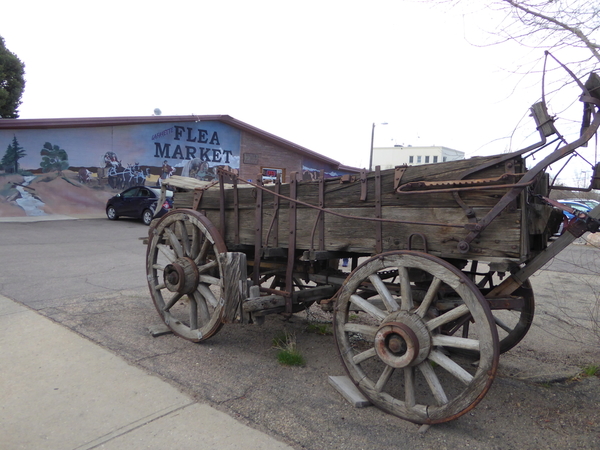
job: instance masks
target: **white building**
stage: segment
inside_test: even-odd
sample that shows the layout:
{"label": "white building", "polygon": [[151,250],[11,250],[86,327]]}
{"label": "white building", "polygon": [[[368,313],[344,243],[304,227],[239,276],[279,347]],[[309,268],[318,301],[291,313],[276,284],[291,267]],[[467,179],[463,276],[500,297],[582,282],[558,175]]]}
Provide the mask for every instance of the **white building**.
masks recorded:
{"label": "white building", "polygon": [[464,159],[465,153],[442,146],[427,146],[419,147],[395,145],[394,147],[385,147],[373,148],[373,168],[379,165],[382,170],[387,169],[391,169],[400,165],[414,165],[429,164]]}

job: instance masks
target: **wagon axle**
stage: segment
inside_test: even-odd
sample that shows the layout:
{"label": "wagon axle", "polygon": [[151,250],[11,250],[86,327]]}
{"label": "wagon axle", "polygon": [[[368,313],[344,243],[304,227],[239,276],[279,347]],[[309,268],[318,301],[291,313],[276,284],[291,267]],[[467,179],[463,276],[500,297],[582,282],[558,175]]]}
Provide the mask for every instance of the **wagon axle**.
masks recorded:
{"label": "wagon axle", "polygon": [[419,365],[428,355],[431,347],[431,338],[430,334],[422,320],[413,313],[405,311],[400,311],[391,314],[383,321],[375,335],[374,343],[374,347],[379,358],[391,367],[400,368]]}
{"label": "wagon axle", "polygon": [[171,264],[166,265],[164,269],[164,276],[163,276],[165,285],[170,292],[176,292],[180,294],[192,294],[196,289],[199,282],[199,275],[197,266],[191,258],[179,258]]}

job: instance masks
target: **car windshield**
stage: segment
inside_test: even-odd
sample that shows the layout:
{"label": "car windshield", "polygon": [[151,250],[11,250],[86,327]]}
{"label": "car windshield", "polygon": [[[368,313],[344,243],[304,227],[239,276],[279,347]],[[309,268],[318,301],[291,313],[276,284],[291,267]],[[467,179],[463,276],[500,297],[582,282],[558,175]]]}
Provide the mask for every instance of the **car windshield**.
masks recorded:
{"label": "car windshield", "polygon": [[600,202],[599,202],[592,200],[587,200],[580,202],[582,203],[593,209],[594,208],[600,204]]}
{"label": "car windshield", "polygon": [[572,209],[578,210],[583,212],[587,212],[591,209],[586,205],[581,203],[574,202],[570,202],[566,201],[568,202],[560,202],[562,203],[569,207],[574,208]]}
{"label": "car windshield", "polygon": [[[159,188],[148,188],[155,193],[157,197],[160,197],[161,193],[161,189]],[[173,197],[173,191],[167,190],[166,191],[166,197],[168,198]]]}

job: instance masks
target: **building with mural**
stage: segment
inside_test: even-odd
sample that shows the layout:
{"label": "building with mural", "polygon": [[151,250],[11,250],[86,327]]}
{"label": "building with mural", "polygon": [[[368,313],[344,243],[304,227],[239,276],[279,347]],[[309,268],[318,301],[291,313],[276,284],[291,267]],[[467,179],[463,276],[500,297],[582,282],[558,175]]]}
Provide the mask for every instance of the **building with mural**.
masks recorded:
{"label": "building with mural", "polygon": [[0,119],[0,216],[55,214],[85,214],[102,210],[107,199],[124,188],[136,185],[160,186],[163,180],[173,175],[187,176],[209,181],[217,178],[217,169],[221,167],[233,172],[243,179],[255,181],[260,177],[267,182],[279,177],[286,183],[293,172],[304,179],[313,179],[323,170],[327,178],[355,172],[359,169],[345,166],[334,160],[226,115],[202,116],[161,116],[59,119]]}

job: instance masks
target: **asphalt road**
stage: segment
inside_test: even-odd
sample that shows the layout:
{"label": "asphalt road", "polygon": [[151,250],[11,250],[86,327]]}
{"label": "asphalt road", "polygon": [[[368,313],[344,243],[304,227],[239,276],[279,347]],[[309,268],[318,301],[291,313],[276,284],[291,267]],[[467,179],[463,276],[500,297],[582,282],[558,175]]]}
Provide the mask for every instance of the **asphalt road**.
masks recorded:
{"label": "asphalt road", "polygon": [[[141,241],[149,229],[138,221],[91,219],[23,223],[0,222],[0,294],[22,303],[116,353],[128,361],[162,377],[201,402],[206,402],[238,419],[299,449],[379,449],[480,448],[484,449],[597,448],[600,441],[600,379],[595,377],[568,383],[563,381],[585,364],[599,363],[597,325],[593,319],[600,287],[596,248],[573,244],[532,278],[536,299],[537,315],[532,330],[520,345],[502,357],[499,375],[483,401],[471,412],[455,421],[433,427],[424,434],[418,432],[419,427],[373,408],[353,408],[328,384],[328,375],[344,375],[333,338],[307,332],[305,315],[298,314],[288,322],[277,316],[269,316],[264,326],[228,325],[204,344],[196,345],[170,335],[152,338],[146,328],[160,322],[149,295],[145,277],[145,247]],[[299,348],[308,360],[303,368],[282,367],[275,361],[272,339],[281,330],[296,333]],[[551,376],[541,385],[535,375]],[[312,320],[328,320],[323,316]]]}

